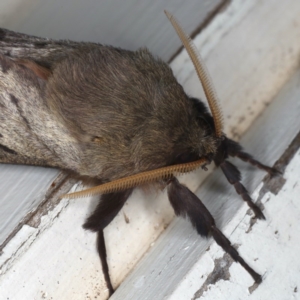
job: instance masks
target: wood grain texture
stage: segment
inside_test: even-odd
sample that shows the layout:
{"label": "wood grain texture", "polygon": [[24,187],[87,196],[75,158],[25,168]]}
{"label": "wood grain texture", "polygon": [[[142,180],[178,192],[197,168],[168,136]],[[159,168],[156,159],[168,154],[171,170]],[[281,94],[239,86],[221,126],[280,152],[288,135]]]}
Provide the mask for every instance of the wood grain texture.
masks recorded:
{"label": "wood grain texture", "polygon": [[14,0],[6,0],[0,2],[0,27],[5,27],[19,32],[56,39],[67,39],[79,41],[89,41],[112,45],[135,51],[138,47],[147,47],[155,54],[167,61],[177,50],[181,46],[180,42],[174,34],[173,30],[165,20],[164,9],[168,10],[182,18],[182,24],[188,33],[192,33],[195,29],[208,19],[211,13],[215,10],[224,2],[230,2],[222,0],[191,0],[187,3],[177,0],[168,0],[160,1],[142,0],[138,1],[130,0],[95,1],[91,0],[75,2],[71,0],[58,1]]}

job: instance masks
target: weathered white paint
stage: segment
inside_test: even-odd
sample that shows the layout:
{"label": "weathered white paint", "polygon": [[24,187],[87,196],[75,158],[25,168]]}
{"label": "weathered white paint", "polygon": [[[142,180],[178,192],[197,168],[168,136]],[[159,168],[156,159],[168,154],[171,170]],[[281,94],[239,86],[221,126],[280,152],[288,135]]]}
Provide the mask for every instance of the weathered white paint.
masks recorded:
{"label": "weathered white paint", "polygon": [[[299,2],[291,0],[283,2],[269,1],[234,1],[228,9],[207,28],[203,35],[210,38],[199,44],[203,48],[210,49],[204,55],[219,94],[226,103],[225,120],[228,128],[234,128],[234,134],[241,135],[261,112],[263,107],[259,101],[260,96],[266,101],[270,101],[296,68],[300,52],[298,18],[300,10]],[[103,282],[98,260],[94,248],[94,235],[83,231],[80,226],[87,214],[86,207],[93,200],[87,199],[61,203],[55,211],[49,212],[49,216],[43,217],[50,228],[42,233],[42,229],[23,228],[24,236],[18,240],[20,245],[34,235],[38,237],[23,256],[14,255],[15,261],[0,279],[0,286],[4,296],[14,299],[58,299],[67,298],[76,299],[91,298],[104,299]],[[144,299],[153,292],[155,296],[149,299],[158,299],[158,296],[170,295],[200,255],[199,239],[192,229],[182,220],[176,219],[167,230],[163,237],[156,242],[152,253],[136,268],[137,270],[115,294],[114,299]],[[137,191],[106,232],[108,238],[109,254],[109,262],[114,283],[118,284],[171,219],[172,213],[165,198],[158,193]],[[266,125],[257,129],[263,138],[260,142],[249,138],[247,148],[261,159],[269,163],[280,154],[271,141],[275,139],[271,124],[273,120],[266,118]],[[220,175],[218,171],[207,184],[216,201],[228,201],[233,201],[233,205],[241,202],[224,181],[219,181]],[[186,54],[181,54],[172,66],[191,94],[199,96],[199,84],[190,72],[191,68],[187,61],[187,72],[179,70],[177,66],[186,67]],[[292,54],[285,56],[285,63],[278,65],[278,72],[269,71],[278,60],[278,53],[287,53],[289,49],[293,49]],[[262,176],[261,172],[249,173],[245,182],[251,191],[258,185],[252,177]],[[278,13],[289,4],[290,14],[285,21],[278,21]],[[289,117],[294,123],[298,121],[299,111],[296,105]],[[195,188],[198,182],[198,176],[187,176],[185,180]],[[234,42],[235,36],[242,37],[248,35],[243,47]],[[224,224],[223,210],[215,213],[219,224]],[[189,266],[184,257],[190,249],[195,249],[189,254],[192,258]],[[280,123],[278,130],[283,134],[288,123]],[[264,45],[263,50],[252,57],[254,51],[260,44]],[[203,190],[201,197],[208,202],[211,198],[206,196],[209,191]],[[168,256],[170,249],[169,244],[177,256]],[[126,224],[123,212],[129,217],[130,223]],[[272,13],[267,14],[267,5],[272,6]],[[8,250],[12,243],[5,248],[5,253],[14,253]],[[238,124],[239,118],[244,116],[245,120]],[[228,110],[234,114],[228,119]],[[284,140],[281,134],[277,142]],[[206,250],[207,244],[203,243],[202,248]],[[257,96],[256,103],[251,102]],[[267,33],[272,29],[272,36]],[[161,294],[162,289],[168,294]],[[181,250],[187,250],[183,255]],[[158,280],[161,285],[155,285]],[[251,30],[253,24],[257,25]],[[239,99],[234,94],[238,93]],[[238,105],[242,100],[243,105]],[[259,87],[259,93],[255,90]],[[248,63],[247,57],[251,58]]]}
{"label": "weathered white paint", "polygon": [[28,212],[34,210],[44,197],[46,191],[58,174],[57,170],[47,168],[28,166],[6,165],[1,165],[0,170],[0,189],[1,193],[0,202],[0,245],[4,242],[7,237],[15,228]]}

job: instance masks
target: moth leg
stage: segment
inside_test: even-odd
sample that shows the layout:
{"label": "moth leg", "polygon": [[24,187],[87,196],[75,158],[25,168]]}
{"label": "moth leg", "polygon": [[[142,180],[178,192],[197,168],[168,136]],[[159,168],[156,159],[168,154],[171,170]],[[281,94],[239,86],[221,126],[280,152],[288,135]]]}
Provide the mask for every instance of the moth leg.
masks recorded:
{"label": "moth leg", "polygon": [[111,281],[109,273],[109,269],[107,261],[107,253],[106,248],[104,235],[104,231],[102,230],[98,230],[97,237],[96,245],[98,253],[100,258],[103,274],[107,287],[109,291],[109,296],[111,296],[112,295],[114,291]]}
{"label": "moth leg", "polygon": [[233,185],[236,191],[248,205],[253,211],[256,217],[260,219],[265,219],[265,217],[261,210],[252,200],[246,189],[240,181],[241,180],[241,176],[240,171],[237,169],[238,168],[226,160],[220,164],[220,166],[229,183]]}
{"label": "moth leg", "polygon": [[109,270],[107,262],[107,255],[103,230],[114,218],[116,216],[123,206],[132,192],[132,188],[125,191],[107,194],[103,194],[96,208],[92,214],[88,217],[86,221],[83,225],[83,228],[90,230],[97,233],[97,249],[100,259],[102,267],[105,280],[109,291],[110,297],[114,291],[110,278],[109,274]]}
{"label": "moth leg", "polygon": [[262,280],[261,276],[252,269],[243,259],[239,254],[237,250],[231,245],[231,243],[216,226],[214,219],[210,213],[197,196],[191,192],[188,188],[183,185],[179,183],[177,179],[173,177],[169,182],[168,189],[168,196],[171,204],[177,216],[188,217],[193,225],[201,236],[207,237],[211,234],[219,246],[227,253],[232,257],[234,261],[239,262],[251,276],[252,276],[256,283],[260,283]]}
{"label": "moth leg", "polygon": [[227,147],[228,155],[233,157],[237,157],[242,160],[252,165],[269,173],[271,177],[280,174],[280,172],[274,168],[272,168],[263,164],[257,160],[255,159],[249,154],[243,151],[243,149],[239,144],[232,140],[228,139],[227,140]]}

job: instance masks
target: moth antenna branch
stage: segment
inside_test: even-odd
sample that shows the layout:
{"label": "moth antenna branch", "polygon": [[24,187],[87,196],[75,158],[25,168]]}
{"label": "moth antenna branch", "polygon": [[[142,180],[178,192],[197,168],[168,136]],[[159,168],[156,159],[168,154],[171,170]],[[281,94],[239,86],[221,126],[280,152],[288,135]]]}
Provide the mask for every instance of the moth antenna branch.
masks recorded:
{"label": "moth antenna branch", "polygon": [[188,54],[192,61],[203,88],[214,120],[216,137],[221,137],[223,133],[223,122],[222,111],[219,102],[217,94],[214,87],[210,76],[203,59],[200,54],[195,45],[191,39],[184,31],[177,20],[172,14],[165,10],[164,12],[170,21],[176,31],[184,46]]}
{"label": "moth antenna branch", "polygon": [[160,179],[165,179],[169,178],[174,175],[177,175],[181,173],[186,173],[194,170],[201,166],[205,165],[210,162],[206,158],[202,158],[202,159],[192,162],[181,164],[173,165],[153,170],[140,173],[134,175],[119,179],[82,191],[72,193],[61,196],[60,198],[77,198],[90,196],[98,194],[104,194],[124,190],[138,186],[146,183],[153,182]]}

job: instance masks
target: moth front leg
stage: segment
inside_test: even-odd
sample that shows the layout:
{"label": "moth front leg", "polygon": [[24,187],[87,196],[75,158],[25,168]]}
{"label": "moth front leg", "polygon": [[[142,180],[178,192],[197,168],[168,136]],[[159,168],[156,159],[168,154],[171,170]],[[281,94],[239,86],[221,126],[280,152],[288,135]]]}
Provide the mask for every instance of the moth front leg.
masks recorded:
{"label": "moth front leg", "polygon": [[239,171],[236,166],[225,160],[225,161],[220,164],[220,166],[223,172],[229,183],[233,185],[236,191],[248,205],[253,211],[255,215],[258,219],[265,219],[265,217],[260,208],[254,203],[247,190],[241,182],[241,175]]}
{"label": "moth front leg", "polygon": [[188,189],[188,188],[181,184],[179,182],[174,176],[169,182],[168,189],[168,196],[171,204],[177,216],[188,217],[195,228],[200,235],[206,237],[212,235],[218,245],[222,247],[224,251],[228,253],[235,261],[240,263],[254,279],[256,283],[260,283],[262,280],[261,276],[252,269],[243,259],[239,254],[237,250],[232,246],[230,242],[216,226],[214,219],[210,213],[197,196]]}
{"label": "moth front leg", "polygon": [[83,225],[83,228],[90,230],[97,233],[97,249],[100,259],[104,276],[109,292],[110,297],[114,291],[109,274],[109,270],[107,262],[107,257],[106,248],[103,229],[111,222],[121,209],[131,194],[133,189],[129,189],[125,191],[107,194],[103,194],[96,208]]}
{"label": "moth front leg", "polygon": [[282,174],[277,169],[267,166],[263,164],[257,160],[253,158],[253,156],[243,150],[243,147],[238,143],[232,140],[227,138],[226,142],[227,146],[227,151],[229,156],[236,157],[256,167],[269,173],[271,177],[279,174]]}

